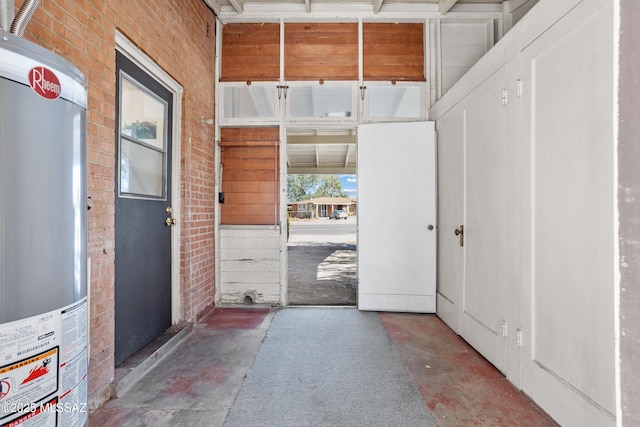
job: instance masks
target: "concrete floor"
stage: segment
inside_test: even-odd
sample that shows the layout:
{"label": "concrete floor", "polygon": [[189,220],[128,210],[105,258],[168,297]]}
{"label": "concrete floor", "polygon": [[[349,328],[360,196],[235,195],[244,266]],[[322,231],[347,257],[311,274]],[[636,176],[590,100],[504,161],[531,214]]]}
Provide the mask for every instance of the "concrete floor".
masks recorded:
{"label": "concrete floor", "polygon": [[[89,426],[163,426],[208,427],[223,426],[238,409],[234,405],[244,384],[244,393],[252,392],[260,396],[261,390],[246,390],[252,384],[247,379],[278,310],[310,310],[247,307],[243,308],[218,308],[194,325],[187,325],[180,331],[173,331],[150,345],[117,369],[115,381],[119,397],[90,414]],[[384,334],[400,357],[405,368],[436,423],[441,427],[474,426],[551,426],[556,425],[533,405],[490,364],[434,315],[394,313],[377,313]],[[327,235],[303,233],[291,236],[288,249],[289,265],[289,305],[353,305],[356,301],[357,272],[356,267],[355,235]],[[317,408],[297,405],[290,417],[304,425],[321,426],[329,424],[313,417]],[[344,334],[324,333],[311,358],[322,360],[317,351],[324,348],[333,350]],[[297,335],[304,336],[310,328],[301,322],[290,331],[295,345]],[[256,416],[255,422],[246,426],[282,426]],[[324,308],[330,318],[340,318],[340,311],[356,308]],[[297,376],[298,372],[287,372],[287,364],[278,367],[280,374]],[[327,395],[320,400],[329,402],[345,398]],[[313,399],[318,399],[319,384],[314,389]],[[343,425],[353,425],[354,419],[348,419]],[[326,370],[335,370],[329,361]],[[350,346],[356,344],[354,339],[348,341]],[[160,349],[154,344],[165,344]],[[333,420],[332,426],[340,425]]]}
{"label": "concrete floor", "polygon": [[[119,397],[90,414],[89,426],[223,426],[225,421],[262,345],[277,309],[253,308],[217,308],[195,326],[175,349],[164,357],[145,375]],[[491,365],[455,334],[435,315],[392,313],[379,313],[379,317],[386,332],[436,422],[441,426],[555,426],[552,422],[520,393]],[[352,308],[328,308],[325,310],[355,310]],[[326,345],[330,346],[334,340],[326,335]]]}

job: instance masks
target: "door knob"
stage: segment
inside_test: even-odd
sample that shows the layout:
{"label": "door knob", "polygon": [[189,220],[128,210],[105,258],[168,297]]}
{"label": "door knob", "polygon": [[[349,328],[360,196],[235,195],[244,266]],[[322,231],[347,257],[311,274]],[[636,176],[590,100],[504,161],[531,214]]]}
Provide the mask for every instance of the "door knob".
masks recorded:
{"label": "door knob", "polygon": [[461,226],[457,229],[455,229],[454,234],[457,236],[459,236],[460,242],[460,246],[464,246],[464,225],[459,225]]}
{"label": "door knob", "polygon": [[165,211],[169,216],[170,217],[165,220],[165,224],[168,226],[171,226],[176,224],[177,223],[176,219],[172,217],[173,213],[173,210],[171,206],[168,206]]}

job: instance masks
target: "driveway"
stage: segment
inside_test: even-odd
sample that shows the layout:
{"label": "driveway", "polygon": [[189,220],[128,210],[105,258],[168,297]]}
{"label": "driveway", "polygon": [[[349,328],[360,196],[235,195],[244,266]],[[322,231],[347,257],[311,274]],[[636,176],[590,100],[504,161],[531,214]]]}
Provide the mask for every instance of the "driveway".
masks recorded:
{"label": "driveway", "polygon": [[356,217],[351,217],[346,220],[330,220],[325,218],[309,221],[291,221],[290,234],[288,245],[288,305],[356,305],[357,283],[356,222]]}

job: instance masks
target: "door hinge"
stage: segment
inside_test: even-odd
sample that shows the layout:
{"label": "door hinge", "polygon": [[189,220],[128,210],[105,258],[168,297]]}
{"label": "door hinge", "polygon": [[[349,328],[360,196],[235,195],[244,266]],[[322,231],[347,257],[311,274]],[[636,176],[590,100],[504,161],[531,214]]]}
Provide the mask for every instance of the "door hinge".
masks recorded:
{"label": "door hinge", "polygon": [[508,90],[506,89],[502,89],[502,105],[507,105],[508,103]]}
{"label": "door hinge", "polygon": [[508,331],[507,323],[504,319],[502,322],[502,337],[507,337]]}
{"label": "door hinge", "polygon": [[517,330],[516,328],[516,345],[517,347],[521,347],[522,345],[522,331],[519,327]]}
{"label": "door hinge", "polygon": [[522,95],[522,81],[519,79],[517,79],[516,84],[516,95],[517,97],[521,97]]}

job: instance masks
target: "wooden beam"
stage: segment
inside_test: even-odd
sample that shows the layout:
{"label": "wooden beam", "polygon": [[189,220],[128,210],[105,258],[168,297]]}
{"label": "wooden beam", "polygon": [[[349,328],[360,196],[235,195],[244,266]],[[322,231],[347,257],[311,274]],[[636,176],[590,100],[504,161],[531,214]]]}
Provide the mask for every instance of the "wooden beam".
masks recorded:
{"label": "wooden beam", "polygon": [[384,0],[373,0],[373,12],[374,14],[378,14],[380,10]]}
{"label": "wooden beam", "polygon": [[345,168],[335,167],[324,167],[316,168],[306,166],[308,167],[298,167],[288,168],[287,171],[288,174],[348,174],[356,174],[357,172],[356,167],[349,167]]}
{"label": "wooden beam", "polygon": [[288,135],[287,140],[287,145],[321,145],[344,144],[357,144],[357,135],[305,135]]}
{"label": "wooden beam", "polygon": [[217,0],[205,0],[205,3],[213,10],[216,15],[219,15],[221,10],[221,6],[219,1]]}
{"label": "wooden beam", "polygon": [[244,10],[244,4],[243,0],[230,0],[230,3],[234,8],[237,13],[242,14]]}
{"label": "wooden beam", "polygon": [[440,0],[439,3],[439,13],[442,15],[446,14],[455,4],[458,0]]}

